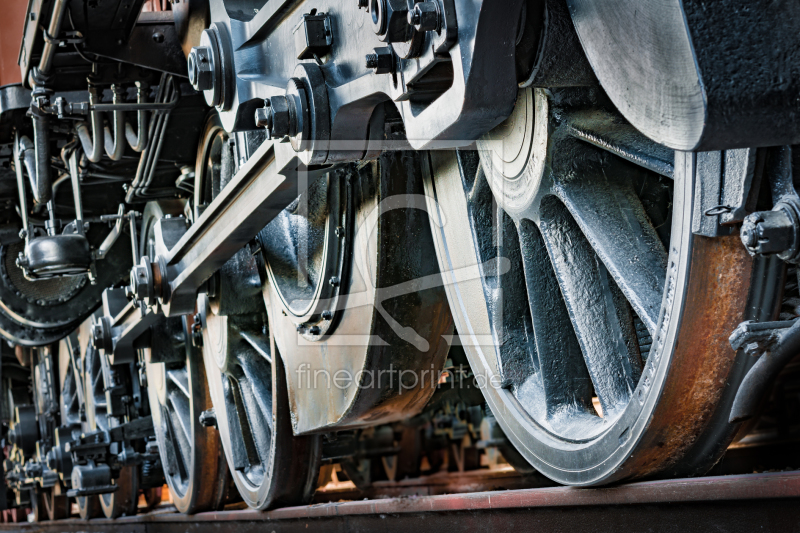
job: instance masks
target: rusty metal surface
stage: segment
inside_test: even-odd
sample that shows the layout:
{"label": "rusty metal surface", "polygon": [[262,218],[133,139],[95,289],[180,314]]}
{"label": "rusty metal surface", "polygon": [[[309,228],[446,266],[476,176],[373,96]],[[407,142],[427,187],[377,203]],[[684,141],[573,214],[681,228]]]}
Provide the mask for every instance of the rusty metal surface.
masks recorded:
{"label": "rusty metal surface", "polygon": [[653,417],[653,423],[658,425],[647,437],[626,467],[635,477],[642,477],[660,470],[680,458],[685,450],[689,449],[712,418],[736,355],[728,344],[725,332],[732,330],[743,319],[747,300],[752,261],[734,237],[713,239],[693,236],[692,267],[687,289],[687,301],[667,383]]}
{"label": "rusty metal surface", "polygon": [[127,532],[141,533],[183,531],[199,532],[296,531],[398,531],[413,528],[415,532],[453,530],[481,531],[560,530],[568,527],[571,532],[592,531],[766,531],[794,531],[800,524],[800,472],[789,472],[634,483],[613,488],[585,489],[561,487],[343,502],[282,509],[266,512],[246,510],[205,513],[192,516],[179,515],[171,506],[140,517],[91,521],[69,520],[46,524],[10,524],[0,527],[0,531]]}
{"label": "rusty metal surface", "polygon": [[4,0],[2,7],[3,15],[0,19],[0,87],[11,84],[17,84],[21,82],[21,74],[17,64],[28,2],[24,0]]}

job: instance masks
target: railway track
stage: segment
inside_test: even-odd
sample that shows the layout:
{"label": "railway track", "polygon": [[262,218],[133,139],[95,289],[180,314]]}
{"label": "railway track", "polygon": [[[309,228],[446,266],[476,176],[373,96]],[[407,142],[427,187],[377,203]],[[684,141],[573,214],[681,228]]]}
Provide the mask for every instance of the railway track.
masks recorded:
{"label": "railway track", "polygon": [[[229,510],[188,515],[178,513],[173,506],[164,505],[147,514],[116,519],[66,520],[53,523],[9,524],[0,525],[0,531],[114,533],[230,532],[271,531],[275,533],[318,530],[348,532],[371,531],[436,531],[455,530],[495,532],[537,530],[582,532],[627,531],[751,531],[778,532],[794,530],[800,521],[800,471],[720,476],[632,483],[614,487],[591,489],[548,487],[454,494],[426,495],[330,502],[263,512],[252,510]],[[494,473],[493,483],[504,479]],[[462,476],[459,481],[465,483],[470,476]],[[505,476],[506,481],[513,481],[514,476]]]}

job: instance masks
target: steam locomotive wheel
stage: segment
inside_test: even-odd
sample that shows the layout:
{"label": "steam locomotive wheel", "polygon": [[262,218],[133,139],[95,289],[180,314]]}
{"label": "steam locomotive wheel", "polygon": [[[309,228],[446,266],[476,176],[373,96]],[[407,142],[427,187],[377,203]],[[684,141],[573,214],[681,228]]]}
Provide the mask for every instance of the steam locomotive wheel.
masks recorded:
{"label": "steam locomotive wheel", "polygon": [[[184,349],[186,353],[184,361],[161,363],[147,363],[148,391],[153,419],[165,476],[173,503],[180,512],[189,514],[220,509],[224,504],[230,477],[217,433],[213,427],[203,427],[200,423],[200,414],[212,407],[201,352],[188,341]],[[188,335],[194,321],[184,320]]]}
{"label": "steam locomotive wheel", "polygon": [[[451,305],[470,363],[489,405],[511,442],[535,468],[560,483],[585,486],[650,475],[688,461],[696,472],[713,466],[738,427],[727,423],[725,388],[739,376],[741,357],[728,346],[727,335],[745,316],[753,263],[736,236],[710,239],[692,234],[692,210],[698,161],[692,154],[674,153],[674,179],[669,179],[672,155],[587,99],[581,104],[564,105],[541,90],[522,90],[512,117],[478,143],[479,153],[431,153],[431,177],[425,179],[437,249]],[[705,448],[704,435],[714,429],[718,445]],[[777,302],[762,302],[768,309]]]}
{"label": "steam locomotive wheel", "polygon": [[[107,431],[114,421],[107,413],[107,408],[102,368],[100,359],[101,354],[89,344],[84,364],[84,381],[87,391],[85,399],[86,404],[87,424],[90,431],[102,430]],[[135,516],[138,505],[138,474],[135,466],[126,466],[121,469],[119,477],[111,482],[119,487],[114,493],[102,494],[97,497],[103,513],[107,518],[117,518],[123,515]],[[91,503],[85,503],[87,515],[92,513]]]}
{"label": "steam locomotive wheel", "polygon": [[234,481],[245,503],[255,509],[266,509],[274,506],[307,503],[315,491],[320,455],[320,440],[318,436],[295,437],[292,433],[287,391],[283,364],[269,333],[265,312],[252,316],[218,316],[206,296],[200,299],[200,311],[203,321],[203,350],[207,376],[215,410],[216,422]]}
{"label": "steam locomotive wheel", "polygon": [[[168,342],[154,344],[151,350],[170,353],[153,353],[157,362],[148,362],[146,366],[149,402],[165,476],[173,503],[180,512],[191,514],[204,511],[220,509],[224,504],[230,477],[217,433],[213,427],[203,427],[200,423],[200,414],[212,407],[201,353],[192,343],[193,318],[177,319],[177,335],[162,335]],[[182,203],[150,202],[145,209],[140,254],[153,257],[153,224],[167,214],[182,213]]]}
{"label": "steam locomotive wheel", "polygon": [[[224,505],[230,478],[217,433],[213,427],[203,427],[200,423],[200,414],[212,407],[201,352],[192,344],[191,334],[194,323],[193,318],[185,318],[179,328],[178,343],[161,343],[152,349],[168,350],[172,353],[158,354],[156,360],[165,362],[148,362],[146,366],[149,400],[165,476],[174,505],[181,512],[190,514],[220,508]],[[153,224],[168,214],[173,215],[182,213],[183,204],[179,202],[151,202],[145,207],[140,255],[154,256]]]}
{"label": "steam locomotive wheel", "polygon": [[[242,250],[209,281],[209,295],[201,295],[197,302],[203,335],[203,358],[216,424],[233,480],[244,502],[254,509],[265,509],[273,506],[306,503],[315,491],[320,451],[320,437],[293,437],[284,370],[273,344],[261,290],[261,278],[254,260],[247,250]],[[195,183],[195,216],[216,197],[233,175],[235,164],[229,137],[222,127],[218,115],[212,114],[208,117],[198,152]]]}
{"label": "steam locomotive wheel", "polygon": [[71,504],[68,497],[65,494],[63,487],[53,487],[43,492],[42,499],[46,514],[49,520],[58,520],[68,518],[70,514],[70,508]]}
{"label": "steam locomotive wheel", "polygon": [[[452,323],[445,294],[439,284],[439,273],[424,207],[419,154],[399,151],[383,153],[377,162],[330,172],[311,185],[307,194],[293,203],[260,232],[258,239],[266,267],[265,295],[278,349],[294,367],[287,377],[291,389],[299,393],[294,401],[296,434],[327,428],[370,426],[400,420],[419,413],[435,390],[426,375],[434,376],[443,366],[449,347],[444,339],[452,334]],[[305,367],[327,371],[331,375],[360,376],[361,383],[333,395],[326,386],[309,385],[297,372]],[[400,393],[380,371],[396,368],[420,370],[414,386]],[[329,405],[330,409],[313,409],[314,404]]]}

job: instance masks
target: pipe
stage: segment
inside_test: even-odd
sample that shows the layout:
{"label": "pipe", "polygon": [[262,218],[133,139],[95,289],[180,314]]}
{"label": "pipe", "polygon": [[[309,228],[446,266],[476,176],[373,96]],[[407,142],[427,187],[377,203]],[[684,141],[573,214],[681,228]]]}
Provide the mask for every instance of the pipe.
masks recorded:
{"label": "pipe", "polygon": [[36,203],[46,203],[46,201],[42,202],[41,199],[46,198],[51,191],[46,190],[45,184],[37,180],[37,161],[36,156],[35,143],[26,136],[19,137],[19,155],[29,176],[29,180],[34,196]]}
{"label": "pipe", "polygon": [[768,341],[771,347],[764,352],[746,375],[737,392],[732,406],[729,421],[733,423],[747,420],[756,414],[760,402],[767,388],[771,384],[778,374],[794,357],[800,353],[800,320],[797,320],[788,328],[774,330],[773,338]]}
{"label": "pipe", "polygon": [[[88,160],[92,162],[99,162],[102,156],[103,126],[102,113],[98,111],[91,111],[90,116],[92,132],[89,132],[89,125],[85,122],[80,122],[76,127],[80,142]],[[89,86],[89,97],[90,105],[97,102],[97,89],[93,86]]]}
{"label": "pipe", "polygon": [[35,202],[40,204],[48,202],[52,197],[50,185],[50,158],[49,127],[49,117],[38,109],[36,106],[31,106],[33,127],[34,131],[34,140],[33,147],[35,151],[33,174],[29,171],[32,183]]}
{"label": "pipe", "polygon": [[24,233],[24,238],[27,244],[30,229],[29,224],[27,203],[24,180],[22,169],[22,160],[20,151],[21,140],[17,131],[15,134],[15,140],[13,150],[14,163],[17,182],[17,186],[19,195],[19,202],[20,216],[22,220],[22,229]]}
{"label": "pipe", "polygon": [[77,152],[73,149],[69,157],[69,170],[71,181],[76,217],[76,232],[80,234],[84,234],[83,225],[83,217],[82,200],[80,186],[80,178],[78,164]]}
{"label": "pipe", "polygon": [[[104,127],[105,141],[105,152],[112,161],[117,161],[121,159],[124,153],[125,144],[125,112],[121,110],[113,111],[112,117],[113,127],[113,134],[107,125]],[[121,87],[112,84],[113,103],[118,104],[124,93]]]}
{"label": "pipe", "polygon": [[[148,139],[147,116],[147,112],[141,109],[137,111],[137,129],[135,132],[131,124],[126,122],[125,127],[125,133],[127,141],[133,150],[137,152],[141,152],[146,147]],[[137,90],[137,104],[144,104],[146,99],[147,86],[141,82],[136,82]]]}
{"label": "pipe", "polygon": [[61,32],[61,28],[68,1],[66,0],[55,0],[52,14],[40,60],[39,69],[40,73],[45,76],[49,75],[52,68],[52,61],[55,50],[58,45],[55,41]]}

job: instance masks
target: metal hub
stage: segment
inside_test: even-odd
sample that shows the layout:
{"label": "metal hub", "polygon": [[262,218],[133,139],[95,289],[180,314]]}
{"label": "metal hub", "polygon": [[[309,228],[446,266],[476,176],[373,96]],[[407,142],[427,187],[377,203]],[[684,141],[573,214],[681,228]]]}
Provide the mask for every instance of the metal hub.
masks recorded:
{"label": "metal hub", "polygon": [[283,308],[292,318],[297,330],[309,341],[317,341],[333,333],[342,312],[339,308],[340,296],[345,293],[351,256],[354,205],[348,177],[343,173],[332,173],[309,186],[309,192],[296,200],[259,234],[259,240],[268,268],[269,279],[275,288]]}

